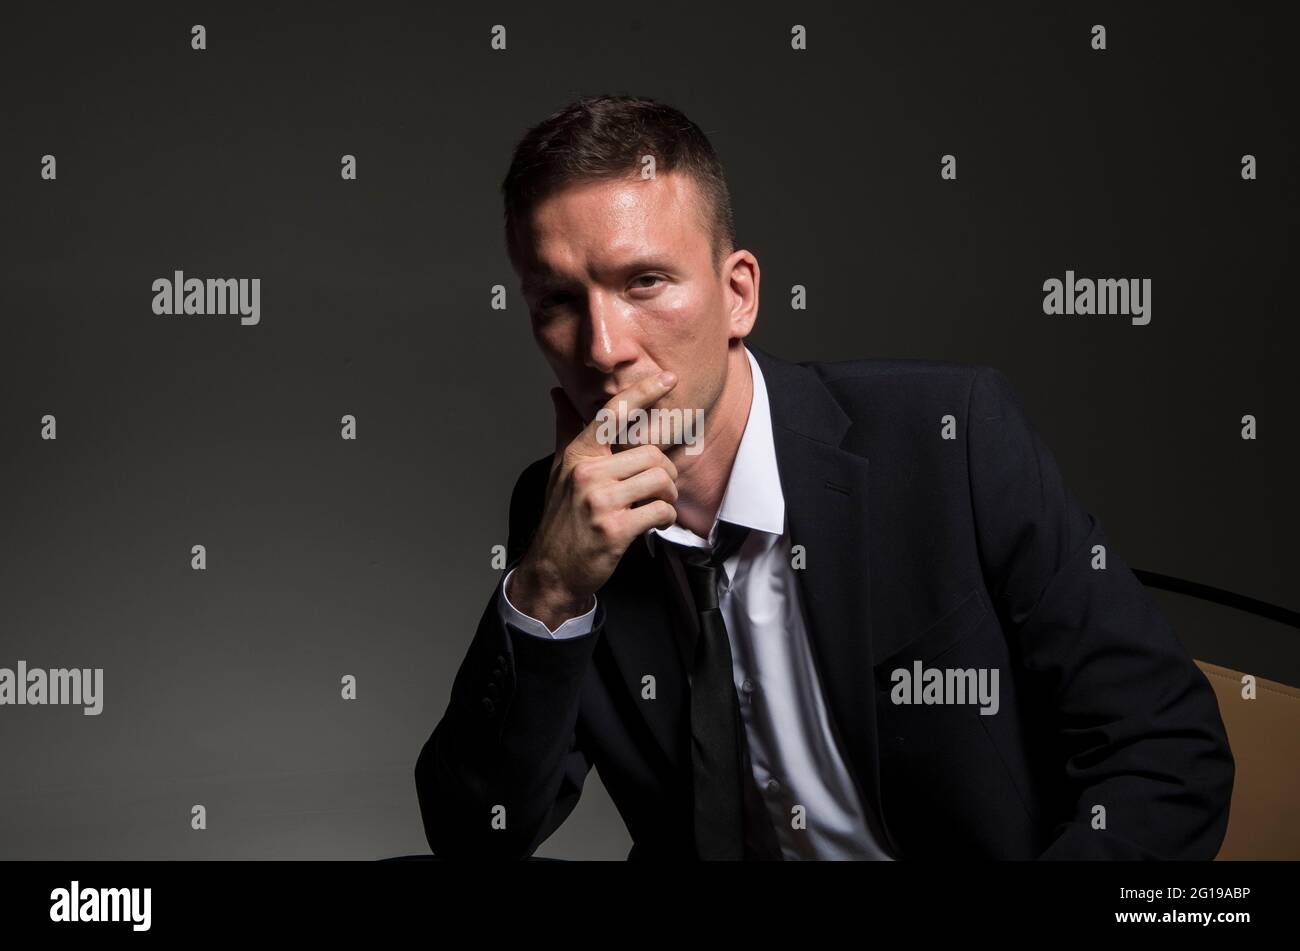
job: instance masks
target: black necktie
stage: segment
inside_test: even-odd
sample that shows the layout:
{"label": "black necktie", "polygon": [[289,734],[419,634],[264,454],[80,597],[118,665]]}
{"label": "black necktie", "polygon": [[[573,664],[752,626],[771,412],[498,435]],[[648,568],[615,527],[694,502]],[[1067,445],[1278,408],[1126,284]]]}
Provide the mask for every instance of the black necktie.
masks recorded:
{"label": "black necktie", "polygon": [[750,529],[720,520],[713,550],[672,544],[682,564],[698,620],[698,629],[691,666],[690,715],[694,805],[694,831],[698,855],[703,860],[781,859],[781,855],[752,776],[735,687],[730,644],[717,597],[718,582],[726,559],[740,548]]}

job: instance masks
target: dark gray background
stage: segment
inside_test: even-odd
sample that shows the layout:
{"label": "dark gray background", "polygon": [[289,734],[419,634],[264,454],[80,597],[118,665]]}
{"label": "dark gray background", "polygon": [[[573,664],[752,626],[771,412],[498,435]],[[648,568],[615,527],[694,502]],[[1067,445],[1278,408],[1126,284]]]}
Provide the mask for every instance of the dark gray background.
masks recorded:
{"label": "dark gray background", "polygon": [[[374,857],[426,850],[411,771],[495,582],[489,549],[504,542],[508,493],[520,468],[551,449],[550,374],[534,347],[501,239],[498,184],[522,131],[577,95],[621,91],[674,103],[708,131],[730,174],[741,242],[760,258],[764,298],[754,342],[786,358],[923,357],[996,365],[1008,375],[1076,492],[1128,563],[1297,608],[1294,236],[1297,218],[1293,37],[1278,21],[1215,4],[899,4],[900,9],[792,3],[751,6],[692,4],[324,5],[272,9],[180,4],[3,7],[0,157],[0,478],[0,665],[105,667],[104,714],[85,718],[77,707],[0,707],[0,857]],[[1300,683],[1296,631],[1213,605],[1157,594],[1196,657]],[[1085,277],[1151,277],[1153,322],[1043,316],[1041,283],[1070,269]],[[262,321],[153,315],[151,282],[177,269],[198,277],[261,277]],[[624,858],[630,842],[594,771],[576,814],[541,850],[546,855]],[[808,26],[810,51],[789,50],[791,23]],[[939,181],[941,154],[958,156],[958,182]],[[807,285],[810,310],[791,313],[789,287]],[[359,417],[359,441],[338,439],[343,413]],[[510,288],[509,312],[488,308],[494,283]],[[492,24],[508,26],[508,52],[488,49]],[[58,442],[38,439],[42,414],[58,416]],[[341,154],[358,156],[359,181],[339,179]],[[1243,413],[1259,417],[1259,441],[1238,438]],[[1259,157],[1259,181],[1239,179],[1244,152]],[[1109,50],[1089,49],[1091,24],[1107,25]],[[209,829],[190,830],[191,804],[207,805]],[[358,677],[359,700],[339,699],[340,676]],[[208,27],[208,50],[190,50],[191,24]],[[58,156],[58,181],[38,177],[44,153]],[[208,546],[208,571],[188,567],[194,543]]]}

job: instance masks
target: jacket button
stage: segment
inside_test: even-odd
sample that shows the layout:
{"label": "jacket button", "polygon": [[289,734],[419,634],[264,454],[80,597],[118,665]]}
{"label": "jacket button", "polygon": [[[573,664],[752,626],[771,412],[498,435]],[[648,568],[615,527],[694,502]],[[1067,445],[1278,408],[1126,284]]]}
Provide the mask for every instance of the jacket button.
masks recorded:
{"label": "jacket button", "polygon": [[483,707],[487,714],[492,714],[495,708],[495,704],[491,698],[485,697],[482,702]]}
{"label": "jacket button", "polygon": [[499,696],[499,689],[495,683],[491,683],[486,686],[486,690],[488,697],[494,699]]}
{"label": "jacket button", "polygon": [[498,666],[504,668],[506,662],[506,658],[502,655],[498,654],[496,658],[496,662]]}
{"label": "jacket button", "polygon": [[494,680],[498,681],[502,680],[504,676],[504,672],[501,668],[497,667],[492,670],[492,676]]}

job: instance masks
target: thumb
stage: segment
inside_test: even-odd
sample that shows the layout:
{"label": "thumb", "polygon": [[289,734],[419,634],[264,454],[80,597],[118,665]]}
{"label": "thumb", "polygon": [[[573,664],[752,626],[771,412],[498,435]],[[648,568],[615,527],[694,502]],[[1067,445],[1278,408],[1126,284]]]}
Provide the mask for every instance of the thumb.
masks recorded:
{"label": "thumb", "polygon": [[561,387],[552,387],[550,393],[555,412],[555,452],[558,457],[564,450],[584,429],[584,423],[564,391]]}

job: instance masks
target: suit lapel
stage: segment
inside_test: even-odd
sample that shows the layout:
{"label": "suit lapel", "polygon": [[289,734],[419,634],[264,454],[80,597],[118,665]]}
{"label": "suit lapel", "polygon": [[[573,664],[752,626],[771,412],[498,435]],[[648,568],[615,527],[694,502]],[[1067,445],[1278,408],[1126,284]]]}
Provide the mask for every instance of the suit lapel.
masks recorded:
{"label": "suit lapel", "polygon": [[[681,768],[686,752],[683,747],[688,687],[678,645],[679,633],[670,612],[671,606],[661,559],[651,555],[644,540],[639,539],[631,545],[599,596],[605,605],[606,615],[604,639],[615,661],[619,677],[673,769]],[[655,678],[655,699],[641,699],[644,689],[643,678],[648,675]]]}
{"label": "suit lapel", "polygon": [[[852,422],[814,372],[748,345],[763,373],[769,399],[777,460],[792,545],[804,546],[807,566],[795,571],[813,652],[828,707],[848,765],[874,816],[881,816],[869,592],[868,460],[838,447]],[[604,637],[624,685],[674,769],[688,765],[685,730],[688,688],[677,644],[663,570],[640,539],[630,547],[601,594],[607,615]],[[642,700],[643,676],[655,675],[657,699]]]}
{"label": "suit lapel", "polygon": [[[768,388],[776,453],[792,546],[803,546],[806,566],[795,571],[813,653],[829,711],[850,769],[874,817],[882,816],[876,720],[870,598],[869,460],[839,447],[852,423],[814,371],[780,360],[750,345]],[[872,830],[896,853],[886,827]]]}

